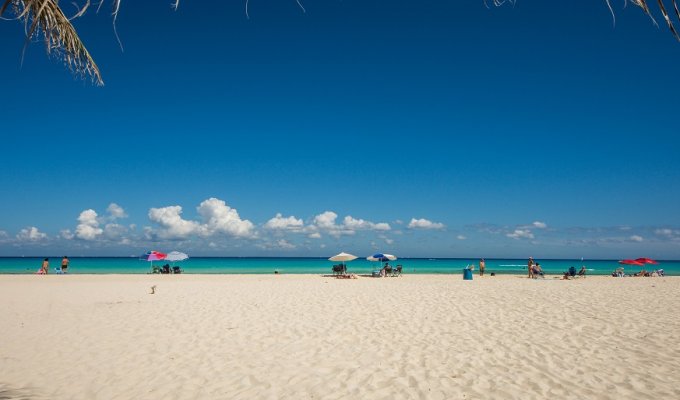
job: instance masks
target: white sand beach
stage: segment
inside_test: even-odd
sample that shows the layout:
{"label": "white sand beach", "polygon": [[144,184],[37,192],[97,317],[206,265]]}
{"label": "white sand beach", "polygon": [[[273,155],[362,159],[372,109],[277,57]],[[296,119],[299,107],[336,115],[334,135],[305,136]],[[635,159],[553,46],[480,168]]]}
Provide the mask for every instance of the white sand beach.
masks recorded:
{"label": "white sand beach", "polygon": [[[591,277],[575,281],[531,280],[517,276],[475,277],[474,281],[463,281],[460,276],[406,275],[400,278],[343,280],[309,275],[187,275],[0,276],[0,395],[39,399],[505,399],[680,399],[680,278],[625,278]],[[149,294],[151,285],[156,285],[156,294]]]}

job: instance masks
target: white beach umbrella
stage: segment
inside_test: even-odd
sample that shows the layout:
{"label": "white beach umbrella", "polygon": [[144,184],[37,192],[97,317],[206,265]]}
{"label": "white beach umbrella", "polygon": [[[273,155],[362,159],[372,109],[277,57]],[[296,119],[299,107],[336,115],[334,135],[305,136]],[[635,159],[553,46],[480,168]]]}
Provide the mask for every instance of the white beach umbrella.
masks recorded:
{"label": "white beach umbrella", "polygon": [[352,261],[358,258],[358,257],[348,253],[342,252],[330,258],[329,257],[329,261],[340,262],[342,262],[343,269],[343,273],[347,273],[346,272],[345,262]]}
{"label": "white beach umbrella", "polygon": [[177,251],[172,251],[166,255],[165,260],[170,261],[176,262],[177,261],[182,261],[187,259],[190,257],[185,253],[184,253]]}
{"label": "white beach umbrella", "polygon": [[342,252],[338,254],[330,258],[329,257],[329,261],[343,262],[352,261],[358,258],[358,257],[348,253]]}

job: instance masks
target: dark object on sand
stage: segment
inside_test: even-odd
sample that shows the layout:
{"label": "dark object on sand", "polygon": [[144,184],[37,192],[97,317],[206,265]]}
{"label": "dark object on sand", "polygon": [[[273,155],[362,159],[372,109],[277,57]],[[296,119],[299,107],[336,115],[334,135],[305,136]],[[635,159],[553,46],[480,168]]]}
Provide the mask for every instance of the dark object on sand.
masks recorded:
{"label": "dark object on sand", "polygon": [[334,275],[342,275],[346,274],[346,267],[342,264],[332,265],[332,271]]}

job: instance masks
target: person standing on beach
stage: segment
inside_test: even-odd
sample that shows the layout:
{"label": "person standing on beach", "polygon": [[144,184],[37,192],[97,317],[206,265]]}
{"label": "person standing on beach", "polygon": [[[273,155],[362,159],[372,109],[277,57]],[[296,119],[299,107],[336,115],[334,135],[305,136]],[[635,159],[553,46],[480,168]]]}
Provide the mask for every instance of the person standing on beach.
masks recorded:
{"label": "person standing on beach", "polygon": [[534,261],[532,257],[529,257],[527,268],[528,270],[528,278],[533,278],[533,269]]}
{"label": "person standing on beach", "polygon": [[485,267],[485,260],[482,258],[479,263],[479,275],[482,276],[484,275]]}
{"label": "person standing on beach", "polygon": [[48,258],[45,258],[42,263],[41,267],[39,271],[39,274],[48,274],[49,268],[49,262]]}
{"label": "person standing on beach", "polygon": [[67,273],[67,272],[69,265],[69,260],[67,256],[64,256],[61,262],[61,269],[62,273]]}

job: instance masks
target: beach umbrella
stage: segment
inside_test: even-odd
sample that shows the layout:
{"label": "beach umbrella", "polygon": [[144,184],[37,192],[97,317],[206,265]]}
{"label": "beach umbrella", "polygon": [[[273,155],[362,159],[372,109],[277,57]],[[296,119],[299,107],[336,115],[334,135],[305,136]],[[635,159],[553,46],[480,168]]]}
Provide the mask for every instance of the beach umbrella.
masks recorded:
{"label": "beach umbrella", "polygon": [[150,261],[163,260],[168,256],[164,253],[163,253],[156,251],[149,251],[139,258],[145,261]]}
{"label": "beach umbrella", "polygon": [[630,265],[634,265],[641,266],[645,264],[637,260],[627,259],[619,261],[619,264]]}
{"label": "beach umbrella", "polygon": [[151,262],[150,263],[152,269],[153,267],[153,261],[160,260],[164,260],[167,254],[156,251],[149,251],[140,257],[140,260],[147,261]]}
{"label": "beach umbrella", "polygon": [[365,258],[369,261],[373,261],[382,262],[392,261],[397,259],[397,257],[393,255],[384,253],[377,253]]}
{"label": "beach umbrella", "polygon": [[639,259],[634,260],[643,264],[658,264],[658,262],[652,259],[646,258],[637,258]]}
{"label": "beach umbrella", "polygon": [[381,253],[377,253],[373,255],[366,258],[369,261],[382,261],[380,262],[393,261],[397,259],[397,257],[396,256],[389,254]]}
{"label": "beach umbrella", "polygon": [[338,262],[342,262],[344,272],[345,270],[346,272],[345,262],[352,261],[358,258],[358,257],[348,253],[342,252],[338,254],[329,258],[328,260],[331,261]]}
{"label": "beach umbrella", "polygon": [[165,260],[170,261],[175,261],[173,262],[179,261],[183,261],[189,258],[189,256],[185,253],[177,251],[172,251],[166,255]]}
{"label": "beach umbrella", "polygon": [[343,262],[352,261],[358,258],[358,257],[348,253],[342,252],[328,259],[330,261],[339,262]]}

